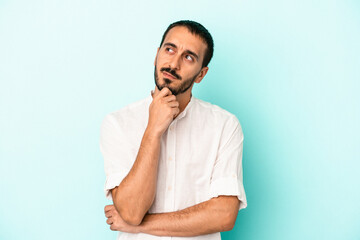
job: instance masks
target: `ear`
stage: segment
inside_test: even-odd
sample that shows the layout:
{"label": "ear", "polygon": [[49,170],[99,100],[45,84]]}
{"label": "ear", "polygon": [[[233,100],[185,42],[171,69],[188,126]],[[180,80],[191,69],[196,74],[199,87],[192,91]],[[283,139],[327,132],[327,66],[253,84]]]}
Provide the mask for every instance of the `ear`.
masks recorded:
{"label": "ear", "polygon": [[203,67],[200,72],[196,78],[194,82],[198,83],[202,82],[201,81],[205,76],[208,71],[209,68],[207,67]]}
{"label": "ear", "polygon": [[156,61],[158,53],[160,48],[158,46],[157,51],[154,62],[154,66],[156,66]]}

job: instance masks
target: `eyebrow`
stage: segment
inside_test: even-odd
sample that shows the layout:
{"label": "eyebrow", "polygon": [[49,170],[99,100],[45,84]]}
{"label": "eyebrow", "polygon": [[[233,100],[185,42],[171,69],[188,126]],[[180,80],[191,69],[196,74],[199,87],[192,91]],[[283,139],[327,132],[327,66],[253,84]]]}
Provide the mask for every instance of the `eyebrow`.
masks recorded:
{"label": "eyebrow", "polygon": [[[196,59],[197,61],[198,59],[199,58],[197,54],[192,51],[188,50],[185,50],[185,54],[186,53],[193,55]],[[174,44],[169,42],[162,44],[165,46],[171,46],[175,48],[176,48],[178,47]]]}

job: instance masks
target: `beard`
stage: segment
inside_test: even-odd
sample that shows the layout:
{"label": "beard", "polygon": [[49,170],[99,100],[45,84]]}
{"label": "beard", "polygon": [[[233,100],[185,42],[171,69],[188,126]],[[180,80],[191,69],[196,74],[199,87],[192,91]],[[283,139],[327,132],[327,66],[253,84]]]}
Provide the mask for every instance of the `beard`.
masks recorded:
{"label": "beard", "polygon": [[156,66],[155,65],[154,74],[155,84],[160,91],[165,87],[169,88],[173,95],[178,96],[176,95],[181,94],[187,91],[193,84],[197,76],[200,72],[192,77],[185,80],[181,82],[180,86],[176,87],[171,87],[170,84],[174,81],[181,80],[182,78],[178,75],[176,74],[175,70],[168,68],[161,68],[160,71],[165,71],[171,74],[177,78],[172,80],[167,78],[163,78],[164,82],[163,84],[160,84]]}

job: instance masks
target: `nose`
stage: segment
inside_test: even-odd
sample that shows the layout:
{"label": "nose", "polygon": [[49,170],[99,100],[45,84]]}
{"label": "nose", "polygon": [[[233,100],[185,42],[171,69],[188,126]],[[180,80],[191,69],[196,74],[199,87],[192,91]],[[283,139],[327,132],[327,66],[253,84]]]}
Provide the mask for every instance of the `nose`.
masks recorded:
{"label": "nose", "polygon": [[181,59],[181,55],[179,54],[174,54],[169,63],[169,67],[172,69],[174,69],[179,70],[180,68],[181,62],[180,64]]}

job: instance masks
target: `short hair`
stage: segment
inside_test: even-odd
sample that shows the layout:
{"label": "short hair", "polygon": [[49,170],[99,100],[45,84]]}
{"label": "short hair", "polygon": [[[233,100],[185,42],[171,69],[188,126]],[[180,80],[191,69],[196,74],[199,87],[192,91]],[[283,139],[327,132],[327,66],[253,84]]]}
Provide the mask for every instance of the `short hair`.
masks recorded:
{"label": "short hair", "polygon": [[208,65],[213,55],[214,47],[213,39],[211,35],[205,27],[199,23],[194,21],[188,20],[180,20],[169,25],[165,32],[164,33],[161,41],[160,46],[161,47],[166,36],[170,29],[171,29],[177,26],[183,26],[187,28],[191,33],[196,35],[200,37],[207,45],[207,48],[204,57],[202,65],[202,67],[204,67]]}

